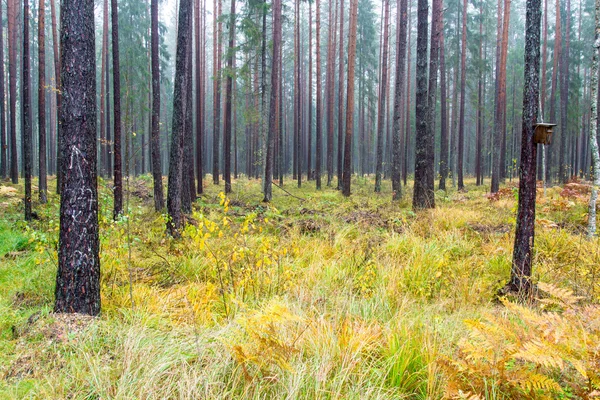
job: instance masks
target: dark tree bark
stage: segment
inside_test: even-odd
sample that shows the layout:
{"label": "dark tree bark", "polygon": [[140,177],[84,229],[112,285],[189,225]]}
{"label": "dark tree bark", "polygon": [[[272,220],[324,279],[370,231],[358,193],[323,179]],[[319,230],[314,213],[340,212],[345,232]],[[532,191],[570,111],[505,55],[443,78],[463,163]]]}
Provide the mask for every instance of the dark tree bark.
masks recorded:
{"label": "dark tree bark", "polygon": [[162,176],[162,166],[160,150],[160,90],[159,47],[158,16],[158,0],[151,0],[151,61],[152,83],[152,105],[151,128],[152,171],[154,184],[154,205],[156,211],[161,211],[164,207]]}
{"label": "dark tree bark", "polygon": [[10,174],[12,183],[17,185],[19,176],[18,163],[16,124],[16,76],[17,72],[16,37],[16,17],[17,9],[16,0],[7,0],[8,43],[9,59],[9,107],[10,129]]}
{"label": "dark tree bark", "polygon": [[183,162],[184,154],[184,140],[185,118],[187,107],[187,88],[189,76],[187,72],[189,51],[191,41],[189,36],[191,32],[189,28],[192,11],[192,0],[180,0],[179,8],[175,72],[173,102],[172,142],[171,146],[168,182],[167,207],[169,217],[167,228],[170,234],[175,237],[179,237],[183,225],[182,204],[182,198],[183,186],[187,184],[185,179]]}
{"label": "dark tree bark", "polygon": [[448,177],[449,156],[448,151],[448,121],[447,98],[447,89],[446,74],[445,55],[444,30],[442,26],[440,37],[440,86],[441,108],[440,156],[440,172],[439,190],[446,190],[446,180]]}
{"label": "dark tree bark", "polygon": [[193,58],[192,53],[193,25],[192,21],[193,15],[193,0],[190,0],[189,19],[187,40],[188,40],[187,48],[185,78],[186,84],[185,88],[184,113],[183,142],[184,150],[182,180],[182,211],[187,214],[191,214],[192,210],[192,204],[195,200],[196,193],[194,172],[193,125],[193,94],[192,85],[193,81],[192,72],[192,64]]}
{"label": "dark tree bark", "polygon": [[401,177],[401,152],[402,148],[401,143],[401,125],[403,109],[402,110],[404,89],[406,58],[407,14],[407,0],[397,0],[397,29],[396,52],[396,75],[393,116],[392,153],[392,180],[393,200],[399,200],[402,196],[401,185],[400,181]]}
{"label": "dark tree bark", "polygon": [[415,154],[415,180],[413,198],[413,209],[417,210],[427,208],[435,208],[435,201],[433,188],[428,186],[428,161],[427,148],[428,144],[427,121],[428,106],[427,89],[427,57],[428,7],[427,0],[418,0],[417,56],[416,81],[416,131]]}
{"label": "dark tree bark", "polygon": [[[348,58],[347,96],[346,114],[345,135],[344,163],[343,180],[343,195],[349,197],[351,192],[352,156],[352,147],[354,127],[354,97],[355,75],[356,51],[357,24],[358,12],[358,0],[350,0],[349,21]],[[389,0],[385,0],[387,3],[387,7],[389,10]],[[342,35],[340,35],[340,42],[341,41]]]}
{"label": "dark tree bark", "polygon": [[309,32],[308,55],[309,59],[308,66],[308,120],[307,128],[308,132],[307,137],[307,180],[310,181],[313,175],[312,168],[312,114],[313,110],[312,79],[313,64],[312,63],[312,51],[313,53],[312,44],[312,3],[309,1],[308,28]]}
{"label": "dark tree bark", "polygon": [[530,293],[531,288],[532,256],[534,241],[535,215],[536,183],[536,158],[537,148],[533,141],[534,127],[538,117],[539,91],[540,39],[541,5],[539,0],[527,0],[526,7],[526,20],[524,88],[521,151],[521,162],[519,170],[519,189],[517,222],[510,280],[506,287],[507,290],[525,295]]}
{"label": "dark tree bark", "polygon": [[221,1],[214,0],[213,44],[213,70],[213,146],[213,183],[217,186],[219,183],[219,146],[220,138],[221,82],[221,22],[216,22],[219,20],[221,13]]}
{"label": "dark tree bark", "polygon": [[316,144],[315,171],[316,189],[321,190],[321,176],[322,154],[322,104],[321,81],[321,62],[320,39],[320,0],[316,0],[316,58]]}
{"label": "dark tree bark", "polygon": [[97,315],[100,311],[100,276],[96,145],[96,80],[94,20],[94,0],[62,0],[61,13],[61,76],[63,99],[60,111],[61,139],[65,162],[61,166],[64,177],[60,211],[60,230],[58,256],[58,269],[55,294],[55,312],[79,313]]}
{"label": "dark tree bark", "polygon": [[[5,82],[4,57],[3,20],[0,18],[0,179],[6,179],[8,173],[7,162],[7,148],[6,125],[5,102]],[[2,5],[0,1],[0,16],[2,15]]]}
{"label": "dark tree bark", "polygon": [[235,0],[231,0],[231,8],[229,30],[229,41],[227,67],[227,78],[226,82],[224,124],[224,139],[223,144],[225,193],[229,193],[232,191],[231,182],[231,161],[232,113],[233,80],[234,68],[235,24]]}
{"label": "dark tree bark", "polygon": [[343,114],[344,84],[344,52],[343,48],[344,42],[344,0],[340,0],[340,9],[339,11],[340,15],[339,40],[338,89],[338,156],[337,165],[338,185],[337,189],[342,191],[343,171],[343,162],[344,134]]}
{"label": "dark tree bark", "polygon": [[113,151],[114,161],[114,201],[113,218],[117,219],[123,213],[123,198],[122,175],[121,138],[121,107],[120,84],[119,38],[118,27],[118,4],[117,0],[111,0],[112,39],[113,73],[113,88],[114,126],[113,130],[114,134],[114,147]]}
{"label": "dark tree bark", "polygon": [[411,127],[410,113],[411,97],[411,66],[410,64],[411,56],[412,18],[411,20],[412,8],[412,0],[409,4],[409,7],[407,16],[408,22],[408,32],[407,55],[407,68],[405,112],[405,129],[403,141],[403,146],[402,150],[403,154],[402,169],[402,178],[404,186],[406,187],[408,174],[408,151],[410,147]]}
{"label": "dark tree bark", "polygon": [[32,129],[31,111],[30,82],[30,59],[29,36],[29,0],[24,0],[23,7],[23,42],[22,55],[23,59],[22,70],[22,97],[21,101],[23,126],[22,127],[23,149],[25,188],[25,196],[24,200],[25,210],[25,220],[28,221],[32,219],[32,185],[31,181],[32,177],[33,162]]}
{"label": "dark tree bark", "polygon": [[383,159],[384,125],[386,110],[386,106],[387,74],[388,47],[389,33],[389,18],[390,0],[383,0],[384,2],[383,38],[381,66],[381,75],[380,88],[378,100],[377,135],[376,166],[376,178],[374,191],[377,193],[381,191],[381,186]]}
{"label": "dark tree bark", "polygon": [[46,147],[46,116],[45,73],[45,12],[44,0],[39,0],[38,13],[38,103],[38,128],[39,138],[38,142],[39,146],[39,195],[40,203],[45,204],[47,201],[47,162],[46,158],[47,154]]}
{"label": "dark tree bark", "polygon": [[464,121],[465,117],[466,83],[466,56],[467,50],[466,46],[467,42],[467,0],[464,0],[463,2],[461,52],[461,84],[459,126],[457,149],[457,161],[458,190],[464,190],[464,181],[463,177],[464,171],[464,137],[465,125]]}
{"label": "dark tree bark", "polygon": [[277,109],[278,97],[278,91],[280,83],[279,73],[280,63],[280,51],[282,32],[281,19],[282,9],[281,0],[273,0],[273,50],[271,80],[271,88],[269,110],[269,128],[267,138],[264,187],[264,202],[270,202],[272,198],[273,160],[274,141],[277,135],[276,133],[279,125]]}
{"label": "dark tree bark", "polygon": [[300,0],[295,0],[295,50],[296,57],[294,58],[295,66],[295,81],[294,94],[295,98],[294,119],[294,124],[296,143],[295,142],[296,174],[298,187],[301,187],[302,173],[302,153],[301,138],[302,132],[301,93],[301,76],[300,65],[301,63],[299,55],[300,43]]}

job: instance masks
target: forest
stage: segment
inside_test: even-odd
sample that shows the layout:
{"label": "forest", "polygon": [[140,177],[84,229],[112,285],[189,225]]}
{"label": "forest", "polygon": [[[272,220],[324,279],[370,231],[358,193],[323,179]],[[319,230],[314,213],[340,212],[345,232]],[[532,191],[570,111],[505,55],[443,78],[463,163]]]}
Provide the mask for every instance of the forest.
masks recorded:
{"label": "forest", "polygon": [[0,399],[600,399],[600,239],[597,229],[598,190],[600,186],[599,113],[600,0],[12,0],[0,1]]}

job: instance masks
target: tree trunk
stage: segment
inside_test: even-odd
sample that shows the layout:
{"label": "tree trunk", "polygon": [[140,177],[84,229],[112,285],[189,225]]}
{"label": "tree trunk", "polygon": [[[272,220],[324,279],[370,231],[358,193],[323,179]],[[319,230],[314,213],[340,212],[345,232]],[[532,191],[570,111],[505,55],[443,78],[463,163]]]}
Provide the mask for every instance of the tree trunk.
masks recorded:
{"label": "tree trunk", "polygon": [[192,82],[188,82],[189,76],[187,72],[188,62],[188,57],[191,57],[189,49],[191,41],[189,36],[191,32],[189,28],[192,11],[192,0],[180,0],[178,22],[176,56],[173,102],[172,142],[171,146],[168,182],[167,209],[170,217],[167,223],[167,228],[172,236],[179,237],[183,225],[182,202],[183,185],[187,185],[184,173],[185,169],[183,165],[184,151],[185,116],[188,109],[186,87]]}
{"label": "tree trunk", "polygon": [[449,162],[448,149],[448,121],[447,98],[447,88],[446,75],[444,34],[443,23],[440,32],[439,47],[440,45],[440,86],[441,108],[440,156],[440,161],[439,172],[440,174],[439,189],[446,191],[446,180],[448,176],[448,166]]}
{"label": "tree trunk", "polygon": [[461,53],[461,84],[459,126],[457,149],[457,166],[458,186],[458,190],[464,190],[464,181],[463,177],[464,171],[464,137],[465,125],[464,121],[465,117],[466,77],[466,56],[467,48],[466,50],[467,36],[467,7],[468,5],[467,0],[464,0],[463,3]]}
{"label": "tree trunk", "polygon": [[94,21],[94,0],[63,0],[61,12],[61,66],[63,101],[60,111],[61,141],[60,148],[64,150],[65,161],[61,166],[64,179],[60,210],[60,230],[58,252],[58,271],[56,279],[55,300],[54,312],[79,313],[97,315],[100,311],[100,267],[99,252],[96,141],[96,77]]}
{"label": "tree trunk", "polygon": [[523,296],[530,293],[531,286],[532,256],[534,241],[535,213],[536,185],[536,158],[537,148],[533,141],[534,127],[538,117],[539,90],[540,44],[540,27],[541,17],[540,0],[527,0],[526,7],[526,20],[525,59],[522,130],[521,156],[517,221],[513,257],[510,280],[505,289],[512,292],[516,292]]}
{"label": "tree trunk", "polygon": [[427,149],[428,143],[427,120],[428,108],[427,85],[427,44],[428,22],[428,8],[427,0],[418,0],[417,54],[416,81],[416,131],[415,154],[415,180],[413,198],[413,209],[417,210],[427,208],[435,208],[435,202],[433,188],[428,187],[428,158]]}
{"label": "tree trunk", "polygon": [[386,101],[387,79],[387,66],[388,52],[390,0],[384,0],[384,11],[382,52],[381,65],[381,79],[379,87],[378,102],[377,133],[376,168],[375,186],[374,191],[377,193],[381,191],[382,170],[383,162],[384,123],[386,111],[385,112]]}
{"label": "tree trunk", "polygon": [[593,54],[591,69],[591,76],[590,89],[591,97],[589,142],[592,158],[592,168],[593,182],[588,211],[588,237],[591,238],[596,235],[596,204],[598,196],[598,189],[600,186],[600,158],[597,135],[598,113],[598,66],[600,54],[600,0],[595,0],[595,30]]}
{"label": "tree trunk", "polygon": [[313,70],[312,63],[312,4],[313,3],[309,2],[308,26],[309,32],[309,42],[308,44],[309,48],[308,57],[309,55],[308,78],[308,122],[307,126],[308,130],[307,145],[307,180],[311,180],[313,175],[312,170],[312,112],[313,106],[312,97],[312,72]]}
{"label": "tree trunk", "polygon": [[[558,77],[559,60],[561,56],[561,25],[559,0],[556,0],[555,37],[553,55],[553,69],[551,79],[551,92],[549,102],[550,102],[549,109],[549,122],[554,123],[556,122],[556,96]],[[546,183],[550,182],[553,156],[553,147],[552,143],[546,147],[546,174],[545,179]],[[556,129],[554,135],[556,138]]]}
{"label": "tree trunk", "polygon": [[45,69],[45,17],[45,9],[44,0],[39,0],[38,13],[38,103],[38,126],[39,138],[38,142],[39,148],[39,195],[40,203],[45,204],[47,201],[47,162],[46,158],[47,154],[46,149],[46,122]]}
{"label": "tree trunk", "polygon": [[338,159],[337,165],[338,185],[337,189],[342,191],[343,173],[343,163],[344,135],[343,112],[344,86],[344,53],[343,49],[344,41],[344,0],[340,0],[339,5],[340,3],[339,15],[340,13],[339,41],[338,90]]}
{"label": "tree trunk", "polygon": [[298,187],[301,187],[302,171],[302,162],[301,141],[302,132],[301,128],[302,124],[301,102],[300,67],[301,62],[300,57],[300,0],[295,0],[295,59],[295,86],[294,90],[295,102],[295,107],[294,111],[295,119],[294,124],[296,141],[295,145],[296,161],[296,174]]}
{"label": "tree trunk", "polygon": [[[5,82],[4,57],[3,20],[0,18],[0,179],[6,179],[8,173],[7,162],[7,145],[6,126],[5,103]],[[2,5],[0,1],[0,16],[2,15]]]}
{"label": "tree trunk", "polygon": [[479,23],[479,52],[478,83],[478,94],[477,117],[476,148],[475,173],[476,171],[476,186],[483,185],[482,157],[483,135],[483,115],[484,111],[483,106],[483,68],[484,70],[483,61],[483,21],[484,17],[483,12],[483,1],[480,2]]}
{"label": "tree trunk", "polygon": [[407,56],[407,68],[405,112],[406,112],[405,120],[404,145],[403,147],[402,178],[404,186],[406,187],[408,174],[408,157],[410,145],[411,127],[410,113],[411,95],[411,53],[412,21],[411,17],[412,11],[412,0],[409,4],[408,15],[407,14],[408,23],[408,33]]}
{"label": "tree trunk", "polygon": [[429,69],[428,101],[427,114],[427,129],[426,150],[427,160],[426,181],[427,189],[432,192],[434,191],[435,169],[435,114],[437,101],[436,99],[439,53],[439,43],[440,33],[443,27],[442,12],[442,5],[441,0],[433,0],[432,13],[431,46],[430,50]]}
{"label": "tree trunk", "polygon": [[23,7],[23,42],[22,55],[23,59],[22,70],[22,98],[21,100],[23,125],[22,128],[25,189],[25,196],[24,200],[25,210],[25,220],[28,221],[32,219],[32,185],[31,181],[32,177],[33,161],[32,128],[31,112],[30,81],[30,59],[29,36],[29,0],[24,0]]}
{"label": "tree trunk", "polygon": [[223,152],[224,154],[224,171],[225,193],[229,193],[232,191],[231,182],[231,160],[232,114],[233,77],[234,69],[235,23],[235,0],[231,0],[231,6],[229,30],[229,42],[227,67],[228,65],[225,97],[224,130]]}
{"label": "tree trunk", "polygon": [[316,0],[316,47],[316,115],[316,144],[315,171],[316,189],[321,190],[321,175],[322,153],[322,104],[321,81],[321,61],[320,38],[320,23],[321,19],[320,14],[320,0]]}
{"label": "tree trunk", "polygon": [[160,150],[160,76],[158,17],[158,0],[151,0],[151,56],[152,88],[152,102],[151,135],[152,169],[154,188],[154,205],[156,211],[161,211],[164,207],[162,176],[162,166]]}
{"label": "tree trunk", "polygon": [[[327,74],[326,90],[327,94],[326,98],[327,104],[327,112],[326,110],[328,124],[327,131],[327,186],[331,186],[331,183],[333,175],[333,156],[334,150],[333,145],[334,115],[334,75],[335,53],[335,18],[332,18],[332,9],[334,8],[330,3],[329,12],[329,28],[328,47]],[[335,9],[337,9],[337,0]]]}
{"label": "tree trunk", "polygon": [[213,41],[213,70],[213,129],[213,182],[216,186],[219,184],[219,154],[220,122],[221,84],[220,79],[221,71],[221,22],[216,22],[219,20],[221,11],[221,1],[214,0]]}
{"label": "tree trunk", "polygon": [[[343,195],[349,197],[351,192],[352,156],[352,148],[354,125],[354,97],[355,75],[356,49],[357,24],[358,12],[358,0],[351,0],[349,14],[349,28],[348,51],[348,66],[347,89],[347,101],[346,112],[345,135],[344,164],[343,179]],[[389,11],[389,0],[385,0],[387,4],[386,6]],[[340,33],[340,42],[343,42],[342,37]],[[340,87],[344,83],[340,81]]]}
{"label": "tree trunk", "polygon": [[123,210],[122,166],[121,147],[121,107],[120,84],[119,38],[118,27],[118,4],[117,0],[111,0],[112,38],[113,64],[113,99],[114,115],[113,119],[114,123],[113,133],[114,139],[114,147],[113,151],[114,163],[114,205],[113,216],[115,220],[122,214]]}
{"label": "tree trunk", "polygon": [[273,158],[274,143],[279,124],[279,116],[277,112],[278,92],[280,81],[279,75],[280,61],[280,50],[282,34],[281,18],[282,10],[281,0],[273,0],[273,50],[271,80],[271,88],[269,108],[269,128],[267,137],[264,188],[264,202],[270,202],[272,198]]}
{"label": "tree trunk", "polygon": [[16,36],[16,20],[17,8],[16,0],[7,0],[8,41],[9,61],[9,101],[10,135],[10,175],[13,184],[17,184],[19,177],[17,147],[16,122],[16,84],[17,64],[16,45],[17,47]]}
{"label": "tree trunk", "polygon": [[[566,154],[567,152],[568,120],[569,90],[569,63],[570,41],[570,0],[566,0],[566,10],[562,10],[562,12],[565,24],[565,28],[562,34],[564,38],[564,48],[561,53],[560,62],[560,100],[561,104],[560,135],[559,164],[559,178],[561,183],[566,183],[568,179]],[[557,35],[556,40],[561,40]]]}
{"label": "tree trunk", "polygon": [[393,200],[399,200],[402,196],[402,192],[400,180],[401,178],[401,152],[402,148],[401,143],[401,125],[403,109],[402,110],[404,88],[403,84],[406,79],[405,72],[406,65],[407,27],[407,0],[397,0],[397,13],[396,68],[396,76],[394,100],[392,146],[392,175],[391,173],[392,182]]}

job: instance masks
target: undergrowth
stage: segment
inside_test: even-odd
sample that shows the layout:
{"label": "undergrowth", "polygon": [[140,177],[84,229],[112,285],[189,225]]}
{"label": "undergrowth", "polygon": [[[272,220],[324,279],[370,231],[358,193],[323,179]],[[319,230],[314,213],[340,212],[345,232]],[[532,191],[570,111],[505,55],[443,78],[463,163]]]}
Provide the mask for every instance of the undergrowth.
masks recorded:
{"label": "undergrowth", "polygon": [[349,200],[330,187],[318,192],[311,183],[284,186],[292,196],[276,188],[272,204],[261,203],[260,182],[243,178],[234,181],[233,193],[227,198],[218,186],[206,185],[204,195],[198,199],[181,239],[173,240],[165,234],[166,216],[152,211],[151,180],[145,176],[132,180],[130,208],[122,219],[113,222],[109,182],[99,181],[102,315],[96,319],[52,314],[57,255],[59,198],[50,193],[48,205],[33,204],[39,218],[28,225],[21,221],[21,187],[2,182],[0,193],[0,398],[115,398],[119,399],[210,398],[353,398],[398,399],[473,398],[591,398],[598,392],[598,313],[600,261],[599,240],[585,240],[586,204],[584,185],[552,188],[538,198],[534,278],[540,290],[537,303],[526,307],[495,298],[495,293],[509,279],[516,206],[514,186],[510,185],[497,196],[485,196],[486,188],[467,185],[468,192],[436,192],[437,209],[415,213],[410,209],[411,187],[400,202],[391,203],[391,188],[385,185],[381,194],[372,194],[372,178],[356,178]]}

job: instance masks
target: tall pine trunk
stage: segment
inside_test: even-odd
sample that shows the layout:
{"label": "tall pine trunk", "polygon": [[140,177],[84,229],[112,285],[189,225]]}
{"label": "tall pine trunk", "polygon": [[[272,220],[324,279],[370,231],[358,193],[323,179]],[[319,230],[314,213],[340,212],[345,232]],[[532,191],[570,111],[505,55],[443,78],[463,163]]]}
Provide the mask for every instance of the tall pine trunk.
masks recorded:
{"label": "tall pine trunk", "polygon": [[9,59],[9,107],[10,129],[10,176],[13,184],[17,184],[19,176],[17,146],[16,123],[16,78],[17,73],[16,36],[16,23],[17,5],[16,0],[7,0],[8,43]]}
{"label": "tall pine trunk", "polygon": [[152,85],[151,143],[152,163],[152,169],[154,188],[154,205],[156,211],[161,211],[164,207],[162,176],[162,164],[160,150],[160,94],[159,43],[158,20],[158,0],[151,0],[151,63]]}
{"label": "tall pine trunk", "polygon": [[344,133],[343,113],[344,85],[344,51],[343,47],[344,43],[344,0],[340,0],[340,7],[339,14],[340,12],[339,42],[338,85],[338,160],[337,165],[338,185],[337,189],[342,191],[343,171],[343,165]]}
{"label": "tall pine trunk", "polygon": [[516,292],[524,296],[530,293],[535,220],[536,178],[536,157],[537,149],[533,139],[535,126],[538,116],[539,92],[540,42],[540,27],[541,17],[540,0],[527,0],[526,7],[526,31],[525,46],[523,107],[521,149],[521,161],[519,175],[519,188],[517,222],[510,280],[505,289],[511,292]]}
{"label": "tall pine trunk", "polygon": [[446,66],[445,61],[445,55],[444,30],[442,25],[440,36],[440,86],[441,108],[440,156],[440,173],[439,190],[446,190],[446,180],[448,176],[449,155],[448,152],[448,121],[447,98]]}
{"label": "tall pine trunk", "polygon": [[99,251],[96,140],[96,75],[94,21],[94,0],[63,0],[61,12],[61,66],[63,101],[60,109],[61,143],[60,148],[64,150],[64,160],[70,160],[59,165],[63,171],[63,187],[60,210],[60,228],[58,252],[58,270],[56,281],[54,312],[97,315],[100,311],[100,268]]}
{"label": "tall pine trunk", "polygon": [[23,152],[24,166],[25,190],[24,206],[25,204],[25,220],[32,220],[32,185],[33,155],[32,130],[30,84],[30,55],[29,32],[29,0],[24,0],[23,7],[23,41],[22,56],[23,60],[22,67],[22,97],[21,101],[22,113],[22,123]]}
{"label": "tall pine trunk", "polygon": [[393,122],[392,145],[392,172],[391,176],[392,180],[393,199],[397,200],[402,197],[401,184],[401,152],[402,148],[401,143],[401,137],[402,131],[401,126],[403,110],[402,107],[403,103],[404,83],[406,79],[405,72],[406,67],[407,25],[407,0],[397,0],[397,29],[396,52],[396,77],[394,99]]}
{"label": "tall pine trunk", "polygon": [[321,72],[321,60],[320,37],[320,23],[321,19],[320,12],[320,0],[315,0],[316,2],[316,50],[316,128],[316,146],[315,169],[316,190],[321,190],[321,176],[322,154],[322,113]]}
{"label": "tall pine trunk", "polygon": [[[350,0],[349,19],[348,57],[347,95],[345,134],[345,139],[343,181],[343,196],[350,196],[351,190],[352,158],[352,147],[354,127],[354,97],[355,75],[356,51],[357,29],[358,7],[358,0]],[[388,8],[389,8],[389,0],[385,0]],[[343,42],[341,33],[340,35],[340,42]]]}
{"label": "tall pine trunk", "polygon": [[120,71],[118,17],[118,4],[117,0],[111,0],[112,43],[113,69],[113,101],[114,115],[113,119],[114,125],[113,131],[114,141],[113,155],[114,159],[114,199],[113,218],[117,219],[123,212],[123,197],[122,174],[121,136],[121,107],[120,84]]}
{"label": "tall pine trunk", "polygon": [[389,24],[390,0],[383,0],[384,4],[383,37],[381,65],[381,75],[380,88],[378,100],[377,135],[376,166],[376,178],[374,191],[378,193],[381,191],[381,187],[383,159],[384,125],[386,111],[385,108],[386,104],[387,76],[388,43],[389,39]]}
{"label": "tall pine trunk", "polygon": [[232,191],[231,182],[231,157],[232,117],[233,76],[234,72],[235,19],[235,0],[231,0],[231,7],[229,29],[229,41],[227,67],[228,67],[226,84],[225,101],[224,126],[224,138],[223,145],[225,193],[229,193]]}
{"label": "tall pine trunk", "polygon": [[588,237],[592,237],[596,235],[596,204],[598,196],[598,190],[600,186],[600,155],[598,145],[597,129],[598,119],[598,66],[600,54],[600,0],[595,0],[595,29],[593,55],[591,69],[590,90],[591,96],[590,119],[589,145],[591,150],[593,182],[588,211]]}
{"label": "tall pine trunk", "polygon": [[38,117],[39,173],[39,195],[40,203],[45,204],[47,201],[47,177],[46,122],[46,118],[45,67],[45,7],[44,0],[39,0],[38,13]]}
{"label": "tall pine trunk", "polygon": [[466,47],[467,41],[467,0],[464,0],[463,3],[461,49],[461,73],[460,105],[459,126],[457,149],[457,166],[458,190],[464,190],[464,142],[465,128],[466,84],[466,55],[467,51]]}
{"label": "tall pine trunk", "polygon": [[267,139],[265,168],[264,191],[264,202],[270,202],[272,198],[272,190],[273,168],[274,161],[273,157],[275,141],[279,124],[278,105],[278,91],[280,83],[279,71],[280,65],[280,50],[282,34],[281,18],[282,10],[281,0],[273,0],[273,50],[271,80],[271,88],[269,108],[269,126]]}
{"label": "tall pine trunk", "polygon": [[[8,172],[7,163],[8,161],[7,154],[6,118],[5,109],[5,80],[4,57],[3,20],[0,18],[0,179],[6,179]],[[2,15],[2,5],[0,2],[0,16]]]}

